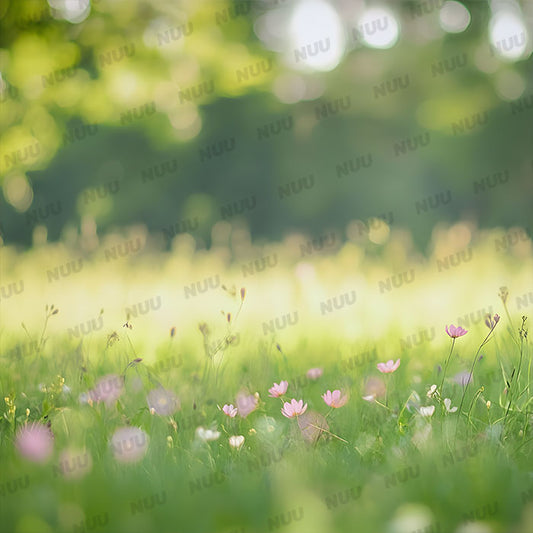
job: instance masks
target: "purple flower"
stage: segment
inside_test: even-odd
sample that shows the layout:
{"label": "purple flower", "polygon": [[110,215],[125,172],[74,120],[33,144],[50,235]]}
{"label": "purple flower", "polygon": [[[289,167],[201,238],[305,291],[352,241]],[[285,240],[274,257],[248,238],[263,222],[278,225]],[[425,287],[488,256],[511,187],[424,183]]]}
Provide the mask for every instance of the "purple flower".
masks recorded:
{"label": "purple flower", "polygon": [[489,329],[493,329],[499,321],[501,317],[497,314],[496,313],[493,317],[489,314],[488,314],[485,320],[485,324]]}
{"label": "purple flower", "polygon": [[462,336],[466,334],[467,332],[468,331],[459,326],[454,326],[453,324],[451,325],[446,327],[445,329],[447,334],[452,338],[457,338]]}
{"label": "purple flower", "polygon": [[465,386],[471,382],[472,380],[472,374],[467,371],[463,371],[458,373],[452,378],[454,382],[460,385]]}

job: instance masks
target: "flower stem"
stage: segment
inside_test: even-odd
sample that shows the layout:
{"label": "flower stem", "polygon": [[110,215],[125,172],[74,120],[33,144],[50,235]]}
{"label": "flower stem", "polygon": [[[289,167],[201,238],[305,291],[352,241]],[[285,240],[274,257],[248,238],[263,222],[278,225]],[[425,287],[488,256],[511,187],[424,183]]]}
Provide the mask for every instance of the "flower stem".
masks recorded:
{"label": "flower stem", "polygon": [[[473,379],[473,374],[475,366],[478,360],[478,355],[482,348],[488,341],[495,328],[497,323],[494,323],[489,332],[483,341],[478,348],[473,359],[469,375],[468,375],[466,383],[464,387],[460,404],[458,411],[460,416],[462,412],[462,406],[463,406],[468,386]],[[459,419],[459,415],[457,418],[456,425],[455,439],[456,441]]]}
{"label": "flower stem", "polygon": [[444,397],[443,388],[443,386],[448,366],[453,351],[456,338],[454,336],[452,339],[452,343],[450,351],[444,367],[443,374],[440,386],[439,388],[441,397]]}

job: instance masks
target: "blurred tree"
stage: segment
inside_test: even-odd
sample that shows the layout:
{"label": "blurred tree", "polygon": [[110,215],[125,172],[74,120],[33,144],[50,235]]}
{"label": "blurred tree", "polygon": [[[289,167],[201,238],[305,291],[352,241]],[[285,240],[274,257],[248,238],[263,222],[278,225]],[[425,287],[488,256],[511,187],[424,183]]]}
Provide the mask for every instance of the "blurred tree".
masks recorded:
{"label": "blurred tree", "polygon": [[[445,31],[446,25],[461,23],[461,11],[449,18],[442,1],[389,2],[390,11],[372,12],[362,2],[332,3],[338,15],[325,9],[323,0],[234,2],[67,0],[5,1],[0,9],[1,136],[0,159],[3,240],[30,244],[35,225],[45,225],[50,240],[59,239],[65,226],[79,227],[84,219],[94,220],[99,231],[140,222],[164,236],[194,227],[193,234],[208,245],[211,224],[240,210],[256,235],[275,239],[294,228],[318,234],[334,227],[344,231],[349,221],[393,213],[393,225],[410,227],[420,245],[426,242],[435,223],[460,217],[476,218],[483,225],[531,225],[530,199],[533,195],[531,60],[532,39],[526,26],[518,26],[501,41],[490,42],[495,12],[486,1],[464,2],[471,19],[464,31]],[[531,6],[517,2],[511,8],[525,20],[531,20]],[[389,36],[398,27],[398,41],[385,48],[375,38]],[[521,43],[522,32],[527,41],[522,55],[507,58]]]}

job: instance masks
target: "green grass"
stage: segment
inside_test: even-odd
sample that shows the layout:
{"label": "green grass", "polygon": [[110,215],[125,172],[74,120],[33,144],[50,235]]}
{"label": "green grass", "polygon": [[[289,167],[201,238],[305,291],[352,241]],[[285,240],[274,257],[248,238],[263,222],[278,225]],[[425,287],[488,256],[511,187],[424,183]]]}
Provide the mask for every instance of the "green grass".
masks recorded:
{"label": "green grass", "polygon": [[[6,531],[26,532],[35,531],[186,532],[341,531],[376,532],[455,531],[470,518],[486,522],[486,532],[532,531],[532,414],[528,383],[532,361],[527,353],[523,356],[520,375],[515,374],[510,388],[521,392],[507,413],[508,399],[498,359],[508,368],[518,368],[520,344],[526,348],[525,339],[511,339],[505,328],[505,316],[494,330],[494,339],[488,342],[465,397],[462,413],[446,413],[438,401],[425,396],[431,383],[440,383],[439,369],[430,363],[426,346],[401,353],[400,369],[385,377],[389,394],[375,403],[363,400],[365,383],[370,376],[379,376],[374,360],[348,371],[337,353],[329,353],[322,377],[315,381],[305,379],[306,361],[324,359],[310,347],[285,356],[274,346],[263,343],[252,351],[240,345],[226,348],[217,382],[214,370],[202,377],[202,357],[180,354],[179,338],[162,342],[156,362],[131,364],[125,371],[126,389],[115,406],[79,404],[79,395],[93,386],[98,376],[124,372],[134,347],[127,342],[134,332],[120,331],[120,340],[111,346],[95,333],[90,343],[51,338],[41,351],[5,360],[0,373],[3,393],[12,397],[16,406],[15,418],[9,415],[6,403],[1,427],[2,487],[2,522]],[[330,410],[320,397],[327,389],[342,388],[351,394],[349,402],[328,415],[329,431],[343,440],[325,433],[313,445],[304,441],[295,420],[286,419],[280,414],[281,400],[268,397],[268,387],[282,379],[289,380],[288,398],[304,398],[310,409],[325,414]],[[36,465],[19,456],[13,446],[14,430],[27,420],[49,420],[55,437],[54,455],[46,465]],[[132,424],[141,428],[151,437],[148,451],[140,463],[117,464],[108,442],[116,427]],[[91,471],[78,480],[65,480],[59,467],[59,452],[68,446],[87,450],[94,461]],[[182,407],[174,416],[164,417],[149,413],[145,394],[158,383],[178,392]],[[241,387],[260,394],[259,407],[246,418],[229,419],[216,407],[233,402]],[[456,341],[455,349],[469,362],[488,330],[478,327]],[[194,437],[198,425],[218,427],[220,439],[205,444]],[[422,405],[436,405],[435,415],[424,419],[407,400],[416,391]],[[446,378],[445,393],[457,407],[464,387]],[[239,451],[229,447],[228,435],[245,435],[245,443]],[[376,344],[374,356],[379,360],[391,340],[386,338]],[[462,367],[452,354],[448,377]],[[62,393],[60,375],[71,391]],[[448,350],[434,356],[443,363]],[[415,375],[411,369],[426,360]],[[45,384],[46,392],[39,390],[38,383]]]}
{"label": "green grass", "polygon": [[[528,321],[521,318],[531,299],[531,249],[494,253],[495,233],[477,237],[471,262],[440,273],[434,259],[454,251],[437,239],[434,255],[424,262],[399,254],[395,235],[381,249],[348,243],[332,255],[296,258],[292,242],[246,250],[243,257],[221,250],[184,255],[179,239],[173,253],[140,255],[120,262],[102,262],[100,250],[85,259],[83,271],[58,281],[46,279],[46,272],[78,255],[55,244],[21,254],[6,246],[1,253],[8,281],[24,280],[24,291],[2,299],[2,327],[0,331],[0,383],[2,403],[0,422],[0,530],[19,533],[134,532],[189,533],[337,533],[529,533],[533,531],[533,440],[532,361],[527,337]],[[268,388],[282,380],[290,382],[285,399],[304,399],[310,411],[326,416],[328,428],[315,443],[305,442],[297,420],[282,417],[280,399],[268,397]],[[43,465],[28,460],[14,447],[18,430],[32,420],[50,425],[54,438],[53,454]],[[110,442],[115,431],[122,426],[138,426],[149,436],[148,450],[140,462],[125,464],[116,461]],[[124,375],[126,388],[115,404],[79,401],[106,374]],[[177,394],[181,408],[170,417],[149,413],[147,392],[161,385]],[[244,418],[229,419],[219,408],[235,401],[240,390],[260,394],[257,409]],[[442,399],[426,396],[432,384],[440,385],[452,343],[443,326],[471,317],[467,335],[456,339],[447,368]],[[278,253],[279,266],[243,279],[239,266],[264,253]],[[378,281],[416,267],[416,282],[389,292],[378,291]],[[353,306],[324,315],[319,302],[354,289],[358,298]],[[191,298],[184,296],[184,287],[220,273],[221,287]],[[298,309],[299,323],[270,334],[262,325]],[[331,411],[320,395],[336,388],[349,394],[347,405]],[[128,317],[135,304],[162,295],[160,310]],[[502,317],[490,335],[479,310],[490,307]],[[73,327],[101,317],[104,327],[76,337]],[[380,374],[375,364],[400,357],[401,364],[393,374]],[[199,426],[220,431],[218,440],[203,443],[195,435]],[[363,400],[378,379],[387,387],[374,403]],[[453,378],[470,370],[475,360],[473,380],[466,389]],[[410,345],[405,340],[422,330],[428,332],[427,340]],[[311,367],[323,367],[323,376],[312,382],[305,375]],[[240,451],[229,446],[232,434],[246,437]],[[446,396],[459,411],[448,414],[441,401]],[[501,284],[511,287],[505,302],[496,295]],[[436,406],[432,417],[421,416],[419,406]],[[67,466],[80,476],[71,479],[62,472]],[[75,455],[61,464],[65,449]],[[243,304],[238,288],[247,287]]]}

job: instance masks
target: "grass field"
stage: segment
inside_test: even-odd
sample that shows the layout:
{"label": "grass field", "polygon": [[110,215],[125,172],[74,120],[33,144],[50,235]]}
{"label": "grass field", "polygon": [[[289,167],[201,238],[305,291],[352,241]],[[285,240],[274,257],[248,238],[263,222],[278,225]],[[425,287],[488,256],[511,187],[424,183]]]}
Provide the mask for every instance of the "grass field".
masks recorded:
{"label": "grass field", "polygon": [[[427,255],[416,252],[407,233],[386,227],[351,232],[348,240],[294,235],[279,243],[252,244],[245,230],[218,225],[210,251],[195,249],[194,239],[186,234],[175,237],[171,252],[163,252],[139,230],[101,240],[89,236],[73,244],[37,245],[28,252],[2,247],[0,383],[3,401],[0,434],[2,531],[21,533],[75,532],[286,533],[354,532],[359,533],[533,533],[533,418],[532,363],[527,332],[533,303],[533,255],[531,242],[520,229],[479,232],[465,223],[437,229]],[[303,400],[306,412],[289,419],[280,410],[290,399]],[[321,395],[339,389],[348,401],[340,407],[329,407]],[[284,379],[289,383],[285,395],[271,398],[269,389]],[[444,329],[451,324],[465,328],[468,333],[453,339]],[[376,365],[401,360],[394,372],[382,373]],[[226,403],[239,407],[233,418],[221,410]],[[321,375],[307,376],[312,368],[321,368]]]}

